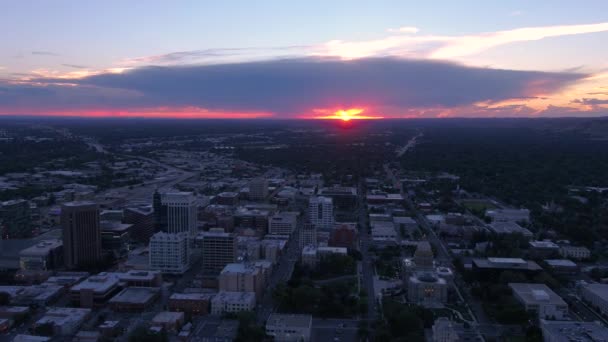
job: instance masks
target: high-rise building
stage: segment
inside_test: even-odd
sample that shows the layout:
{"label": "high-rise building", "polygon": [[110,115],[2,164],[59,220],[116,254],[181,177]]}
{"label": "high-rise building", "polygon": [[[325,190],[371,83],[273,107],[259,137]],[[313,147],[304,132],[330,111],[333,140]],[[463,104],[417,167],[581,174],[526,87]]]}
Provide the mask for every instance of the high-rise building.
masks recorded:
{"label": "high-rise building", "polygon": [[150,238],[149,248],[150,268],[164,273],[173,274],[182,274],[187,271],[190,265],[189,258],[188,237],[187,233],[172,233],[158,232]]}
{"label": "high-rise building", "polygon": [[234,234],[224,232],[223,229],[212,229],[209,231],[199,234],[200,244],[202,247],[202,255],[203,273],[208,274],[219,274],[227,264],[233,263],[236,261],[237,253],[237,241]]}
{"label": "high-rise building", "polygon": [[68,268],[74,268],[80,266],[92,265],[101,259],[101,234],[99,214],[99,209],[97,204],[93,202],[69,202],[63,204],[61,208],[61,224],[63,231],[64,261]]}
{"label": "high-rise building", "polygon": [[29,201],[24,200],[9,200],[11,201],[0,202],[0,233],[2,239],[8,239],[25,238],[30,237],[32,232]]}
{"label": "high-rise building", "polygon": [[310,222],[318,229],[326,229],[328,230],[332,228],[334,223],[333,208],[333,202],[332,198],[319,196],[320,197],[311,197],[309,200],[308,214]]}
{"label": "high-rise building", "polygon": [[261,200],[265,199],[268,195],[268,181],[264,178],[253,178],[249,184],[249,195],[250,199],[255,200]]}
{"label": "high-rise building", "polygon": [[192,238],[197,234],[197,198],[190,192],[170,192],[162,194],[161,199],[162,206],[166,206],[166,217],[167,221],[166,228],[162,230],[169,233],[179,233],[186,232]]}
{"label": "high-rise building", "polygon": [[153,200],[154,222],[154,231],[156,232],[161,231],[165,231],[167,226],[167,207],[162,202],[161,195],[157,189],[153,195]]}
{"label": "high-rise building", "polygon": [[154,227],[155,221],[154,216],[154,212],[148,207],[146,208],[132,207],[130,208],[125,208],[123,221],[128,224],[132,224],[131,233],[131,238],[138,241],[147,243],[152,235],[154,234]]}
{"label": "high-rise building", "polygon": [[301,250],[306,246],[310,246],[317,247],[317,229],[313,224],[309,223],[305,223],[299,231],[299,246]]}

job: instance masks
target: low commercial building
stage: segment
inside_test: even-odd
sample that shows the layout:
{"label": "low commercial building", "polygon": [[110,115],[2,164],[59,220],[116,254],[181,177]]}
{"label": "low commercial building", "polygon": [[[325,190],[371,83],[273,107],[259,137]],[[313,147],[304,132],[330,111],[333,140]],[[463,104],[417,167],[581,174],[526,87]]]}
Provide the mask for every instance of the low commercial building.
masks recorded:
{"label": "low commercial building", "polygon": [[51,239],[42,241],[33,246],[30,247],[23,250],[19,253],[20,259],[20,268],[23,270],[51,270],[63,266],[63,241],[58,239]]}
{"label": "low commercial building", "polygon": [[234,313],[244,311],[250,311],[255,309],[256,301],[256,296],[254,292],[229,292],[221,291],[216,295],[214,296],[211,302],[211,312],[215,315],[220,315],[224,313]]}
{"label": "low commercial building", "polygon": [[227,292],[254,292],[258,298],[263,292],[265,285],[264,279],[265,278],[260,269],[251,264],[241,263],[233,263],[225,266],[219,277],[219,290]]}
{"label": "low commercial building", "polygon": [[583,260],[587,259],[591,257],[591,252],[588,248],[581,246],[577,246],[565,245],[560,247],[559,252],[562,257],[577,260]]}
{"label": "low commercial building", "polygon": [[176,312],[164,311],[158,313],[152,320],[152,326],[156,327],[160,327],[167,331],[174,332],[179,331],[185,320],[185,316],[183,312]]}
{"label": "low commercial building", "polygon": [[191,315],[207,315],[210,311],[210,306],[211,300],[215,294],[207,293],[175,293],[170,296],[167,305],[169,310],[174,311],[187,313]]}
{"label": "low commercial building", "polygon": [[24,287],[22,291],[16,296],[12,299],[12,303],[19,305],[27,305],[46,306],[50,304],[59,299],[65,292],[64,286],[42,284],[40,285],[36,285],[28,286]]}
{"label": "low commercial building", "polygon": [[102,272],[95,276],[92,276],[81,282],[73,286],[70,290],[70,295],[73,302],[78,304],[80,307],[91,308],[95,306],[101,306],[116,294],[120,290],[119,286],[120,280],[117,274]]}
{"label": "low commercial building", "polygon": [[312,315],[282,314],[271,314],[266,323],[266,334],[273,337],[274,341],[281,342],[307,342],[311,340],[312,319]]}
{"label": "low commercial building", "polygon": [[544,261],[553,274],[562,275],[573,275],[578,273],[579,269],[578,265],[574,262],[568,259],[548,259]]}
{"label": "low commercial building", "polygon": [[519,258],[506,258],[491,257],[487,258],[473,258],[471,262],[473,271],[482,277],[489,279],[494,279],[505,271],[514,271],[529,274],[533,274],[542,271],[542,269],[536,262]]}
{"label": "low commercial building", "polygon": [[491,217],[492,222],[530,222],[530,211],[527,209],[493,209],[491,210],[486,210],[485,216]]}
{"label": "low commercial building", "polygon": [[161,287],[163,282],[162,274],[158,271],[143,271],[131,270],[125,273],[119,273],[117,274],[121,282],[125,282],[127,286],[134,287]]}
{"label": "low commercial building", "polygon": [[533,238],[533,233],[529,230],[521,226],[517,223],[513,221],[496,221],[488,225],[488,228],[494,233],[500,235],[515,234],[519,234],[526,238]]}
{"label": "low commercial building", "polygon": [[127,287],[110,299],[109,304],[112,309],[117,312],[142,312],[151,307],[159,296],[160,292],[160,288],[142,287]]}
{"label": "low commercial building", "polygon": [[585,301],[605,315],[608,315],[608,284],[603,284],[595,283],[593,284],[588,284],[583,286],[581,290],[581,295],[584,301]]}
{"label": "low commercial building", "polygon": [[539,258],[546,258],[556,256],[559,254],[559,246],[553,242],[549,241],[530,241],[529,243],[530,247],[529,251],[530,251],[531,256]]}
{"label": "low commercial building", "polygon": [[540,320],[540,326],[544,342],[570,342],[574,341],[579,342],[591,342],[608,341],[608,329],[599,322],[560,321]]}
{"label": "low commercial building", "polygon": [[334,247],[356,248],[357,242],[358,231],[357,230],[356,223],[336,223],[333,228],[330,234],[329,246]]}
{"label": "low commercial building", "polygon": [[63,336],[72,335],[76,333],[84,321],[91,315],[91,309],[75,308],[55,307],[49,309],[42,318],[35,322],[34,327],[42,325],[51,324],[53,327],[54,334]]}
{"label": "low commercial building", "polygon": [[565,319],[568,313],[568,305],[563,299],[544,284],[530,283],[508,283],[513,292],[513,295],[524,307],[526,311],[536,312],[539,319],[545,319],[560,320]]}

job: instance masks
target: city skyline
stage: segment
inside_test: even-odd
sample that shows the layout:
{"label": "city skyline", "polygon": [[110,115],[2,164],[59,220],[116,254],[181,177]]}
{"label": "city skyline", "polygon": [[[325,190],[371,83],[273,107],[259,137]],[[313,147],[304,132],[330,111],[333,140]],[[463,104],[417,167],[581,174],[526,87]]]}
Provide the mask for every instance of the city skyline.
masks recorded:
{"label": "city skyline", "polygon": [[44,3],[7,1],[2,8],[7,15],[0,23],[0,30],[11,33],[0,51],[0,115],[51,115],[97,117],[244,118],[333,118],[347,121],[356,118],[521,117],[604,116],[608,108],[607,57],[608,20],[602,16],[608,5],[600,1],[587,1],[584,6],[569,2],[537,2],[513,1],[497,4],[435,2],[420,4],[412,2],[346,2],[291,4],[269,1],[258,4],[209,4],[190,2],[168,5],[158,1],[142,4],[114,2],[83,4],[67,1]]}

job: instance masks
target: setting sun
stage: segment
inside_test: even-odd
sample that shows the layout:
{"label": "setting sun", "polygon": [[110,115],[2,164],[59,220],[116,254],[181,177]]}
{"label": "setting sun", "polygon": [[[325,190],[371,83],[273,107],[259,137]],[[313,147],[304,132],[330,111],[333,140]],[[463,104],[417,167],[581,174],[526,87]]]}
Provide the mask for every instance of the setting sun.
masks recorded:
{"label": "setting sun", "polygon": [[371,116],[359,115],[365,112],[365,109],[361,108],[350,108],[348,109],[343,109],[337,110],[333,112],[324,110],[316,110],[317,113],[331,113],[331,115],[318,116],[314,119],[322,119],[341,120],[347,122],[353,120],[379,119],[381,119],[384,117],[376,116]]}

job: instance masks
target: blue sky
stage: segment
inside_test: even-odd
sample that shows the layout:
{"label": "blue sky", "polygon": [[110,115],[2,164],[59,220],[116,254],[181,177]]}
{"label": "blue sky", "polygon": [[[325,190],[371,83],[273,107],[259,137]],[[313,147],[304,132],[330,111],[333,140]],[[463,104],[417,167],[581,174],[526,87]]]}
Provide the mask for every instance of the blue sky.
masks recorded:
{"label": "blue sky", "polygon": [[[136,69],[156,65],[167,67],[229,63],[243,63],[290,58],[338,57],[348,62],[358,58],[432,59],[473,68],[486,68],[559,73],[584,73],[586,77],[576,77],[576,85],[569,81],[547,95],[544,88],[532,93],[534,97],[554,95],[557,100],[567,91],[569,102],[536,100],[534,104],[510,102],[503,106],[522,105],[520,114],[533,115],[554,107],[562,108],[558,112],[580,115],[582,111],[598,115],[605,112],[603,105],[583,108],[572,101],[585,98],[603,88],[608,64],[608,30],[604,27],[584,27],[580,25],[608,24],[608,1],[286,1],[7,1],[0,2],[0,31],[2,35],[0,50],[0,78],[11,93],[3,98],[13,107],[0,105],[0,112],[28,111],[44,112],[45,102],[37,98],[38,108],[28,108],[25,104],[31,92],[20,93],[15,84],[39,87],[42,78],[83,78],[108,72],[122,72],[127,74]],[[482,47],[477,50],[478,41],[486,35],[501,37],[501,31],[508,31],[508,41],[493,47],[481,41]],[[526,40],[528,32],[510,33],[516,29],[537,28],[543,37]],[[481,98],[469,105],[498,105],[498,98]],[[451,108],[439,106],[430,115],[450,115]],[[86,105],[72,106],[66,98],[62,103],[69,109],[87,110]],[[70,95],[60,89],[63,97],[75,96],[74,102],[82,103],[83,93]],[[567,33],[545,34],[557,26],[564,27]],[[403,115],[409,117],[422,109],[407,107]],[[184,103],[182,107],[205,109],[203,104]],[[409,33],[395,33],[401,27],[417,28]],[[56,111],[62,107],[50,101],[48,107]],[[383,109],[399,116],[399,108]],[[98,89],[87,97],[99,96]],[[299,111],[310,111],[315,105],[308,107]],[[171,58],[158,58],[169,53]],[[127,112],[135,109],[124,107]]]}

